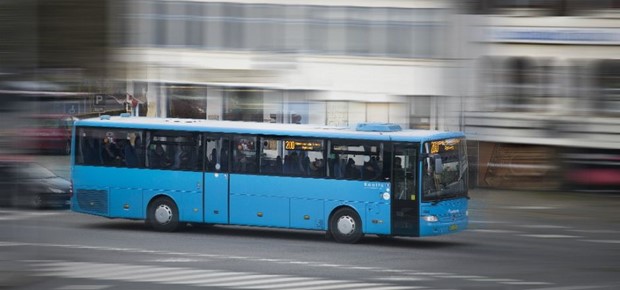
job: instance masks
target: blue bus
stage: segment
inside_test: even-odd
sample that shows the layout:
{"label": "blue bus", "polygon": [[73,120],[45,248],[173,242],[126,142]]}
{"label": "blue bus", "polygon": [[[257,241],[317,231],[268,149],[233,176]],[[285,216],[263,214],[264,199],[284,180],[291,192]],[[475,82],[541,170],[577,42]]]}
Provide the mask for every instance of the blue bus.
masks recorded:
{"label": "blue bus", "polygon": [[71,159],[73,194],[70,205],[73,211],[106,217],[143,220],[155,230],[174,231],[185,225],[195,223],[273,227],[324,231],[338,242],[355,243],[366,234],[415,237],[439,235],[462,231],[468,226],[468,202],[466,142],[462,133],[419,130],[403,130],[398,124],[362,123],[353,128],[340,128],[321,126],[184,119],[134,117],[121,115],[80,120],[75,123]]}

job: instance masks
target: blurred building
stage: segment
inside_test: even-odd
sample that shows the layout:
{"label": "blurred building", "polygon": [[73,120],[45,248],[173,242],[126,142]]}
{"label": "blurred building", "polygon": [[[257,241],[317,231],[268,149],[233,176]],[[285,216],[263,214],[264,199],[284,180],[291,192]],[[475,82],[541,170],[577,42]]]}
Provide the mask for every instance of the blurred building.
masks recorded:
{"label": "blurred building", "polygon": [[503,1],[469,1],[469,26],[474,37],[468,51],[466,70],[474,73],[463,76],[468,78],[467,102],[464,108],[464,129],[471,140],[479,141],[475,149],[478,153],[478,184],[485,186],[517,188],[558,188],[565,184],[570,188],[593,189],[620,189],[620,0],[591,1],[559,0]]}
{"label": "blurred building", "polygon": [[458,21],[455,17],[454,1],[309,0],[305,1],[264,0],[258,1],[181,1],[141,0],[124,2],[114,1],[112,31],[116,32],[110,76],[128,81],[128,91],[148,105],[147,115],[163,117],[181,117],[285,123],[308,123],[345,126],[364,121],[398,123],[406,127],[459,130],[461,125],[459,115],[461,101],[454,93],[454,87],[445,85],[447,80],[456,79],[454,68],[458,66],[459,51],[453,39],[458,37]]}

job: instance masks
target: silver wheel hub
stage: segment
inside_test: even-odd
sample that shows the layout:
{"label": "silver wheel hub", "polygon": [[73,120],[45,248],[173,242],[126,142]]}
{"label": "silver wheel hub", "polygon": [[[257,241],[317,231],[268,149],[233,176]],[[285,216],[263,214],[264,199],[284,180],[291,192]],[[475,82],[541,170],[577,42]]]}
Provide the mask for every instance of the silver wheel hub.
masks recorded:
{"label": "silver wheel hub", "polygon": [[352,217],[348,216],[343,216],[338,219],[337,223],[337,227],[338,231],[344,235],[349,235],[353,233],[356,229],[356,225],[355,221]]}
{"label": "silver wheel hub", "polygon": [[172,219],[172,211],[170,207],[167,205],[163,204],[158,206],[155,212],[155,217],[156,221],[160,224],[165,224],[169,223]]}

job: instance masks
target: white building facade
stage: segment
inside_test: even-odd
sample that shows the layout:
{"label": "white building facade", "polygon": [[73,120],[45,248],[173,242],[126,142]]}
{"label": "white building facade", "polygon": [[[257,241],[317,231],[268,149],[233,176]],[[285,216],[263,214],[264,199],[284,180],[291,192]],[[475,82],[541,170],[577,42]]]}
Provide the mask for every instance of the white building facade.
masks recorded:
{"label": "white building facade", "polygon": [[147,115],[162,117],[181,117],[285,123],[306,123],[347,126],[362,122],[390,122],[413,128],[456,130],[462,129],[461,107],[462,101],[446,83],[455,77],[459,63],[459,44],[454,40],[460,26],[455,15],[454,1],[407,1],[403,0],[313,1],[186,1],[141,0],[124,2],[111,8],[118,21],[113,21],[111,30],[123,32],[113,36],[115,44],[114,60],[109,75],[128,82],[128,90],[148,106]]}
{"label": "white building facade", "polygon": [[469,139],[478,141],[478,169],[477,184],[485,186],[519,188],[523,189],[531,186],[542,189],[557,189],[563,187],[593,189],[598,187],[620,189],[620,163],[614,161],[620,154],[620,1],[477,1],[477,13],[470,15],[469,22],[473,37],[472,48],[466,70],[474,72],[468,76],[467,103],[464,107],[464,127]]}

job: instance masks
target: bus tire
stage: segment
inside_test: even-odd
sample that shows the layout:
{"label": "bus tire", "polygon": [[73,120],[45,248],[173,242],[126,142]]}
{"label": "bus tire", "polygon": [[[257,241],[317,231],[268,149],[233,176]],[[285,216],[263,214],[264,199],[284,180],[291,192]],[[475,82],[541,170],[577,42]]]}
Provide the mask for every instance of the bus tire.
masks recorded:
{"label": "bus tire", "polygon": [[359,216],[353,209],[346,207],[337,210],[332,216],[330,220],[329,227],[329,231],[334,240],[341,243],[355,243],[359,241],[363,236],[362,228],[362,224],[361,220]]}
{"label": "bus tire", "polygon": [[173,232],[179,229],[179,218],[178,209],[176,205],[170,198],[164,197],[159,197],[154,200],[149,204],[148,211],[147,221],[154,230],[165,232]]}

